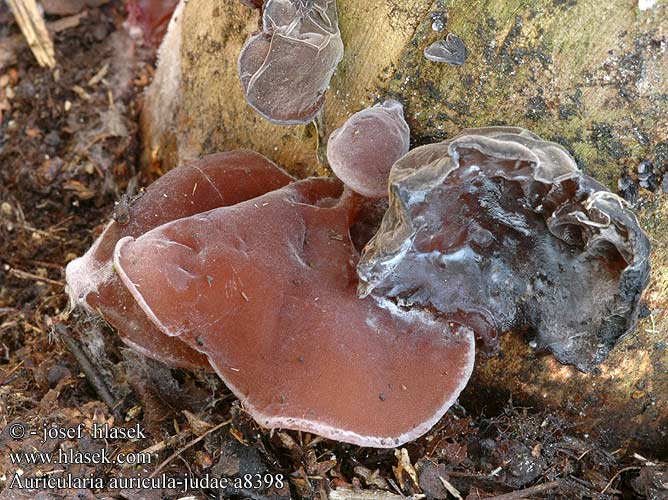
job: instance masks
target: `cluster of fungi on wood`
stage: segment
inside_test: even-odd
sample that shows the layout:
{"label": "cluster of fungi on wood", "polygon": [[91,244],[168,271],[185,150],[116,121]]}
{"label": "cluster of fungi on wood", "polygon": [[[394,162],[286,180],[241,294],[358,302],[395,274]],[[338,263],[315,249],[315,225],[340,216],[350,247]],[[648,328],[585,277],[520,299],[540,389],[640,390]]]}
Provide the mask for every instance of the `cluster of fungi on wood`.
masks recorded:
{"label": "cluster of fungi on wood", "polygon": [[130,347],[175,366],[214,369],[263,426],[305,430],[343,441],[370,446],[395,446],[422,435],[442,416],[468,381],[474,364],[474,334],[492,346],[500,332],[523,325],[534,329],[541,346],[552,351],[558,359],[586,370],[602,360],[618,338],[634,327],[640,295],[648,279],[648,242],[631,213],[617,197],[580,172],[562,149],[521,130],[493,128],[469,131],[451,141],[419,147],[395,162],[389,178],[389,207],[377,231],[360,253],[352,238],[357,222],[368,216],[369,201],[332,177],[295,180],[259,154],[243,151],[213,155],[171,171],[152,185],[130,208],[127,224],[112,221],[87,255],[68,265],[68,285],[74,301],[104,315]]}
{"label": "cluster of fungi on wood", "polygon": [[[179,167],[156,181],[130,206],[127,220],[111,222],[87,254],[67,265],[67,283],[72,302],[102,316],[117,329],[123,341],[138,352],[177,367],[215,371],[261,425],[307,431],[362,446],[396,447],[423,434],[441,418],[468,382],[474,364],[476,340],[487,352],[495,352],[500,333],[523,327],[534,333],[538,347],[585,372],[602,362],[616,342],[635,327],[641,295],[649,280],[649,242],[625,202],[579,170],[565,149],[520,128],[498,127],[466,130],[451,140],[409,149],[410,132],[399,101],[387,101],[357,113],[329,137],[327,156],[337,178],[295,179],[261,155],[250,151],[219,153]],[[267,119],[284,124],[309,122],[321,109],[329,80],[343,53],[334,0],[270,0],[263,5],[263,31],[249,39],[239,58],[239,76],[249,104]],[[305,71],[293,71],[296,56]]]}

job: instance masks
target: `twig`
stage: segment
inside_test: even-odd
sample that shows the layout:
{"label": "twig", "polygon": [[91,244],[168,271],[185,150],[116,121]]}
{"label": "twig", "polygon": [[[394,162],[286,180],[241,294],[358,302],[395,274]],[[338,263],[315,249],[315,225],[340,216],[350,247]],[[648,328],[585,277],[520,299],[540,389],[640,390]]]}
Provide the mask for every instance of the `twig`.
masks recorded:
{"label": "twig", "polygon": [[605,493],[612,484],[621,474],[630,470],[638,470],[642,468],[638,466],[630,466],[622,469],[615,474],[610,480],[605,487],[601,492],[601,495]]}
{"label": "twig", "polygon": [[438,477],[441,482],[448,492],[448,493],[457,499],[460,500],[462,499],[461,493],[448,481],[445,479],[440,475],[438,475]]}
{"label": "twig", "polygon": [[492,497],[489,497],[485,500],[520,500],[528,497],[532,495],[549,491],[558,487],[562,484],[560,480],[556,480],[550,482],[544,483],[524,489]]}
{"label": "twig", "polygon": [[170,463],[173,460],[179,456],[185,451],[193,446],[202,440],[208,435],[217,430],[229,424],[233,421],[231,419],[221,423],[210,429],[197,438],[192,441],[180,449],[175,452],[171,455],[157,467],[155,471],[153,471],[149,477],[152,478],[156,477],[164,467]]}
{"label": "twig", "polygon": [[192,433],[191,429],[187,429],[171,436],[160,442],[150,446],[142,450],[141,453],[146,454],[156,454],[170,447],[174,444],[180,441]]}
{"label": "twig", "polygon": [[60,336],[68,350],[72,353],[86,377],[102,400],[110,409],[116,418],[120,418],[121,416],[114,398],[101,375],[84,352],[77,341],[70,335],[62,324],[54,322],[54,327]]}
{"label": "twig", "polygon": [[[25,39],[20,33],[0,40],[0,70],[17,62],[16,52],[25,44]],[[85,9],[83,12],[72,16],[66,17],[47,23],[47,28],[50,33],[56,33],[78,26],[82,17],[86,17],[88,13]]]}
{"label": "twig", "polygon": [[10,269],[9,274],[19,278],[43,282],[63,287],[65,283],[58,281],[54,280],[44,277],[28,272],[17,269]]}
{"label": "twig", "polygon": [[47,27],[50,32],[58,32],[62,31],[78,26],[80,23],[81,18],[87,17],[88,13],[87,10],[83,10],[83,11],[77,14],[66,17],[61,18],[53,22],[47,23]]}
{"label": "twig", "polygon": [[[192,433],[192,429],[187,429],[180,432],[142,450],[141,453],[142,454],[156,455],[162,451],[171,447],[185,438]],[[124,469],[128,468],[133,467],[133,464],[125,463],[120,467]]]}
{"label": "twig", "polygon": [[425,494],[420,494],[407,497],[394,494],[395,493],[372,490],[357,490],[350,488],[343,487],[332,490],[330,494],[330,500],[419,500],[425,498]]}
{"label": "twig", "polygon": [[43,18],[39,10],[36,0],[8,0],[9,5],[20,28],[39,65],[43,67],[55,68],[56,63],[54,46],[48,32]]}
{"label": "twig", "polygon": [[643,465],[648,466],[657,466],[657,463],[650,461],[646,458],[638,453],[634,453],[633,456],[634,458],[643,462]]}
{"label": "twig", "polygon": [[0,386],[6,385],[7,384],[14,380],[15,378],[10,379],[10,375],[16,371],[23,365],[24,361],[22,359],[18,364],[13,367],[9,372],[5,374],[3,378],[0,382]]}
{"label": "twig", "polygon": [[31,264],[38,266],[45,267],[61,271],[63,270],[63,265],[61,264],[52,263],[39,260],[29,260],[28,262]]}

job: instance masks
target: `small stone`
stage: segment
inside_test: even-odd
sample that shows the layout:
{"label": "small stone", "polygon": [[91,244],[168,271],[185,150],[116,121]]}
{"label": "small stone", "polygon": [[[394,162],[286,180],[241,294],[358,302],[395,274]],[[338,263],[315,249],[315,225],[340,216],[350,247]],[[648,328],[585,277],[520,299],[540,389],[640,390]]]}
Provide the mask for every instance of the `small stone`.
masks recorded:
{"label": "small stone", "polygon": [[71,371],[67,367],[57,364],[48,369],[47,376],[46,376],[48,384],[51,388],[55,387],[60,380],[66,379],[71,377],[72,375]]}
{"label": "small stone", "polygon": [[638,165],[637,170],[638,174],[642,175],[645,174],[650,174],[652,170],[652,163],[649,161],[643,161]]}
{"label": "small stone", "polygon": [[108,30],[105,24],[99,24],[93,29],[92,33],[94,38],[98,41],[102,41],[107,37],[108,33]]}
{"label": "small stone", "polygon": [[23,81],[16,89],[17,95],[24,99],[30,99],[36,96],[36,91],[35,87],[31,83],[27,81]]}
{"label": "small stone", "polygon": [[69,262],[77,258],[77,254],[73,253],[74,252],[69,252],[65,257],[65,262]]}
{"label": "small stone", "polygon": [[53,130],[46,135],[44,140],[47,145],[54,147],[55,147],[61,144],[61,139],[57,131]]}

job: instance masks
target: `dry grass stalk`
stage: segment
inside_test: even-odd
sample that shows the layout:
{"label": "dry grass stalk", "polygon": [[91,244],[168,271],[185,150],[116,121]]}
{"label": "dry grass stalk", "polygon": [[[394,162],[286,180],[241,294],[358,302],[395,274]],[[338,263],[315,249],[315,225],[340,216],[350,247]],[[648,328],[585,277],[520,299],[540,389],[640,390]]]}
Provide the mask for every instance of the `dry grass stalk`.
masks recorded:
{"label": "dry grass stalk", "polygon": [[43,18],[38,6],[36,0],[7,0],[17,22],[36,59],[40,66],[45,67],[54,68],[56,64],[54,47]]}

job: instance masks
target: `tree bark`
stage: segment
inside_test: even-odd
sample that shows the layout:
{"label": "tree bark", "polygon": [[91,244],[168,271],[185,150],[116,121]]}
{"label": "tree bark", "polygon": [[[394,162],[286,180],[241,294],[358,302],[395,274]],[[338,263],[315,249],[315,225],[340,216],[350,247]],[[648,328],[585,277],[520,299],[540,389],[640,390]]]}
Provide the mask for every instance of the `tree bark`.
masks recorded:
{"label": "tree bark", "polygon": [[[642,12],[632,0],[443,1],[405,0],[339,0],[340,24],[346,52],[328,91],[325,109],[315,124],[288,127],[269,124],[246,105],[236,70],[237,57],[246,38],[258,29],[259,11],[246,8],[238,1],[189,0],[166,36],[172,52],[164,48],[155,82],[148,91],[143,120],[145,162],[166,169],[199,155],[245,147],[262,153],[298,176],[329,175],[323,152],[328,135],[353,113],[383,98],[392,97],[403,102],[415,145],[446,139],[464,128],[502,124],[521,126],[565,146],[585,171],[616,192],[618,179],[625,172],[635,172],[640,161],[650,160],[668,170],[668,2],[664,0]],[[515,401],[566,412],[582,432],[602,431],[616,444],[624,442],[668,454],[668,195],[645,192],[639,216],[653,243],[653,280],[645,296],[652,315],[642,320],[636,332],[623,339],[596,373],[584,374],[533,351],[518,333],[504,335],[502,356],[487,359],[479,355],[473,379],[463,397],[472,406],[505,400],[511,394]],[[427,61],[421,52],[449,31],[463,38],[469,54],[461,68]],[[446,30],[440,34],[432,30],[432,13],[448,16]]]}

